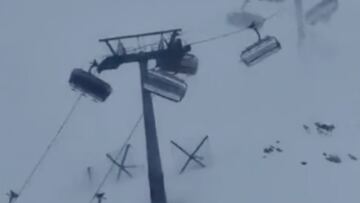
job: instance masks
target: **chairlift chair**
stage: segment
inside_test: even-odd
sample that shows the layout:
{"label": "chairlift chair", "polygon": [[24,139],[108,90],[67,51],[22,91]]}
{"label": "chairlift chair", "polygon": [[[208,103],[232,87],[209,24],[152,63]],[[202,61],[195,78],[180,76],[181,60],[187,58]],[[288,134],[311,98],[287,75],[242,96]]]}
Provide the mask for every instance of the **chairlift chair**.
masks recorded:
{"label": "chairlift chair", "polygon": [[281,49],[281,45],[277,38],[273,36],[267,36],[263,38],[260,38],[259,36],[259,40],[253,44],[249,46],[244,50],[241,53],[240,57],[243,62],[249,67],[254,65],[266,58],[274,54],[280,50]]}
{"label": "chairlift chair", "polygon": [[73,89],[78,90],[85,94],[90,96],[96,101],[104,102],[110,94],[111,94],[112,90],[111,86],[107,83],[94,75],[89,71],[85,71],[81,69],[77,68],[72,71],[69,81],[69,82]]}
{"label": "chairlift chair", "polygon": [[175,102],[180,102],[183,98],[185,95],[187,88],[187,84],[182,80],[175,76],[165,72],[161,70],[149,70],[145,79],[143,88],[159,96]]}
{"label": "chairlift chair", "polygon": [[313,25],[317,24],[317,23],[322,21],[325,22],[329,20],[332,15],[338,8],[338,0],[322,0],[322,1],[309,10],[305,15],[305,20],[308,24]]}

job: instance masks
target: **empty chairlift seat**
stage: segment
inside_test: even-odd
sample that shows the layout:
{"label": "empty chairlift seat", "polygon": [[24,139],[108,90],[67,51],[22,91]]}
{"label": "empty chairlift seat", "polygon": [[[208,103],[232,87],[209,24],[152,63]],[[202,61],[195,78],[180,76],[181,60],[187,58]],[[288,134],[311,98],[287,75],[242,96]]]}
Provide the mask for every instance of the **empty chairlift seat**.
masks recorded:
{"label": "empty chairlift seat", "polygon": [[328,21],[333,14],[338,8],[338,0],[322,0],[322,1],[309,10],[305,15],[305,19],[306,23],[311,24],[309,25],[314,25],[321,21],[324,22]]}
{"label": "empty chairlift seat", "polygon": [[179,102],[182,100],[185,95],[187,88],[187,84],[182,80],[173,75],[171,75],[163,71],[155,70],[149,70],[147,76],[144,81],[144,89],[145,89],[157,95],[172,101]]}
{"label": "empty chairlift seat", "polygon": [[96,101],[101,101],[101,102],[105,101],[112,91],[112,89],[110,85],[104,81],[90,73],[81,69],[74,69],[71,74],[69,81],[70,85],[72,86],[74,90],[78,90],[87,95],[91,96]]}
{"label": "empty chairlift seat", "polygon": [[259,40],[255,43],[251,45],[244,50],[242,52],[240,56],[242,61],[248,66],[252,66],[271,55],[275,54],[277,52],[281,49],[281,45],[280,43],[275,37],[271,36],[266,36],[266,37]]}

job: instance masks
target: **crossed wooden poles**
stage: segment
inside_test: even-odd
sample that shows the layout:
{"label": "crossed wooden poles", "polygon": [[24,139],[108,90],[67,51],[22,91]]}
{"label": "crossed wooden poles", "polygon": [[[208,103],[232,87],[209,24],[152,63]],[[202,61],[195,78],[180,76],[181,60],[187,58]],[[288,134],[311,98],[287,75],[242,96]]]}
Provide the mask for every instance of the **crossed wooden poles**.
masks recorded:
{"label": "crossed wooden poles", "polygon": [[131,145],[127,144],[123,155],[120,163],[115,160],[110,154],[106,154],[106,156],[111,162],[117,166],[118,166],[119,170],[117,175],[117,179],[119,180],[122,173],[123,172],[129,176],[131,179],[133,176],[129,170],[127,169],[135,168],[138,166],[134,165],[127,165],[125,164],[128,154]]}
{"label": "crossed wooden poles", "polygon": [[[187,160],[181,169],[179,173],[182,174],[186,169],[190,163],[192,161],[193,161],[203,168],[207,166],[202,162],[204,158],[200,156],[197,155],[198,152],[204,144],[209,138],[209,137],[210,136],[206,135],[192,152],[190,153],[174,141],[173,140],[169,141],[178,149],[185,154],[188,158]],[[116,165],[119,169],[117,177],[118,181],[120,178],[123,171],[126,174],[131,178],[133,177],[132,173],[127,169],[135,168],[138,166],[134,165],[126,165],[125,163],[127,159],[128,153],[131,146],[130,144],[127,144],[124,153],[120,162],[120,163],[113,158],[110,154],[106,154],[106,156],[112,163]]]}
{"label": "crossed wooden poles", "polygon": [[98,203],[102,203],[103,200],[106,200],[105,193],[96,193],[94,197],[95,198],[98,200]]}
{"label": "crossed wooden poles", "polygon": [[[131,145],[127,144],[123,155],[120,163],[117,162],[111,155],[107,153],[106,156],[111,162],[117,166],[118,166],[119,170],[118,172],[117,179],[119,180],[122,173],[123,172],[129,176],[131,179],[133,176],[128,169],[130,168],[134,168],[137,166],[133,165],[125,165],[125,164],[128,154]],[[94,197],[95,198],[98,200],[98,203],[102,203],[103,200],[106,200],[105,193],[99,192],[100,193],[96,193]]]}
{"label": "crossed wooden poles", "polygon": [[[180,171],[181,175],[186,169],[192,160],[193,161],[195,162],[203,168],[207,166],[202,162],[203,158],[203,157],[196,155],[196,154],[201,148],[208,139],[208,135],[206,135],[197,146],[193,152],[191,153],[187,152],[185,149],[175,142],[175,141],[171,140],[171,143],[188,157],[188,158],[184,165]],[[117,179],[120,179],[120,177],[122,173],[123,172],[129,176],[130,178],[134,177],[128,169],[131,168],[135,168],[138,166],[134,165],[127,165],[125,164],[131,144],[127,144],[124,153],[120,162],[120,163],[115,160],[110,154],[106,154],[106,157],[114,164],[119,168]],[[98,200],[98,203],[102,203],[102,201],[106,199],[105,197],[105,193],[96,193],[94,197]],[[12,203],[12,200],[10,200],[10,203]]]}
{"label": "crossed wooden poles", "polygon": [[209,137],[206,135],[201,141],[192,153],[187,152],[187,151],[178,144],[172,140],[170,141],[171,143],[172,144],[187,156],[188,158],[184,165],[181,169],[179,173],[180,174],[182,174],[186,169],[190,163],[192,161],[193,161],[199,165],[203,168],[207,166],[202,162],[203,158],[204,157],[198,156],[196,154],[200,149]]}
{"label": "crossed wooden poles", "polygon": [[11,203],[15,202],[15,201],[19,196],[20,195],[12,190],[11,190],[6,194],[9,198],[9,203]]}

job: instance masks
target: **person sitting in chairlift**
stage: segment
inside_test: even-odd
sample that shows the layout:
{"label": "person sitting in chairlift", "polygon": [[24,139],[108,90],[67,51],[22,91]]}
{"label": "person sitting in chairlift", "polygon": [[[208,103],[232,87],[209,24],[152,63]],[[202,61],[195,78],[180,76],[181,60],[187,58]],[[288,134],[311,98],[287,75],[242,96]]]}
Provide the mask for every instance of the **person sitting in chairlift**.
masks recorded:
{"label": "person sitting in chairlift", "polygon": [[164,70],[175,72],[177,72],[177,67],[180,66],[181,61],[184,56],[186,52],[190,50],[190,46],[183,46],[182,40],[176,37],[179,35],[178,32],[173,32],[168,43],[166,42],[167,47],[165,56],[160,59],[157,60],[157,62],[156,66],[159,67]]}

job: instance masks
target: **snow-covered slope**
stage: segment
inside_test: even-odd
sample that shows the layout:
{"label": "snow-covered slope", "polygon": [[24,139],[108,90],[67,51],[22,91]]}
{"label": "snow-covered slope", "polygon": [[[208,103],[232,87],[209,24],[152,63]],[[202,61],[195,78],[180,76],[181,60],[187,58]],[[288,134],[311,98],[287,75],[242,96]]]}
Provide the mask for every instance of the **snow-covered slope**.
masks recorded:
{"label": "snow-covered slope", "polygon": [[[200,59],[200,69],[197,76],[188,79],[189,90],[183,102],[175,104],[154,96],[158,131],[166,183],[168,200],[174,203],[268,202],[315,203],[357,203],[360,199],[359,163],[348,158],[348,153],[359,156],[360,111],[357,107],[360,101],[358,54],[360,30],[354,21],[359,17],[357,9],[360,3],[355,0],[341,1],[339,9],[330,22],[307,30],[307,38],[302,48],[298,50],[293,6],[291,0],[283,4],[272,5],[262,2],[252,4],[249,8],[267,17],[281,9],[280,14],[265,23],[263,34],[276,35],[283,45],[282,51],[254,67],[247,68],[239,62],[239,53],[256,39],[251,31],[192,47],[193,51]],[[105,47],[96,41],[102,37],[180,27],[184,29],[184,38],[189,42],[232,31],[237,29],[226,24],[225,18],[228,12],[241,8],[241,1],[197,0],[170,1],[158,0],[52,1],[38,0],[30,1],[0,1],[0,40],[1,66],[0,85],[2,94],[0,104],[0,193],[5,194],[9,189],[18,190],[59,126],[77,95],[69,87],[67,81],[73,67],[86,68],[91,60],[102,57],[108,53]],[[27,188],[17,202],[54,202],[89,202],[100,180],[110,165],[104,154],[119,149],[141,113],[140,91],[137,65],[125,65],[116,71],[105,72],[103,78],[114,86],[114,93],[106,103],[99,104],[83,98],[70,122]],[[138,171],[135,179],[126,179],[116,182],[114,172],[102,191],[106,192],[107,202],[149,202],[144,145],[144,130],[141,124],[133,138],[131,155],[134,162],[142,166]],[[170,144],[171,139],[193,145],[184,145],[190,149],[206,134],[210,136],[210,145],[206,146],[212,156],[212,166],[205,169],[188,171],[181,176],[177,175],[178,153]],[[318,135],[313,125],[317,121],[336,124],[336,128],[331,136]],[[337,164],[326,161],[323,156],[323,152],[340,155],[343,163]],[[284,152],[264,156],[263,149],[271,145],[279,145]],[[87,180],[86,169],[90,165],[94,170],[93,184]],[[312,131],[309,135],[302,127],[303,123],[310,126]],[[8,201],[3,194],[1,202]],[[310,6],[310,2],[305,1],[305,7]]]}

